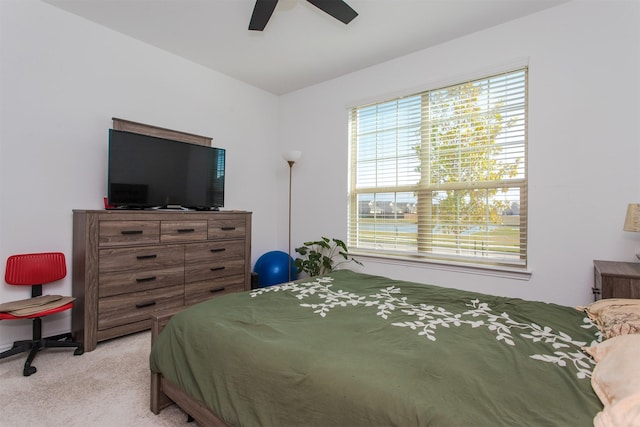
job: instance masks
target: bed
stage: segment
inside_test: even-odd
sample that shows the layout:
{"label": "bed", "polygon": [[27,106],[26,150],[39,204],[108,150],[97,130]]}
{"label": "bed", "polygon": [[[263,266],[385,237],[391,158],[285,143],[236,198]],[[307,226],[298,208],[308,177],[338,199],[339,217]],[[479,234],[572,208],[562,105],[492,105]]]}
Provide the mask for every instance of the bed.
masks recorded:
{"label": "bed", "polygon": [[174,401],[202,425],[261,426],[447,426],[485,425],[588,426],[604,406],[590,383],[596,360],[583,348],[595,348],[603,338],[602,329],[585,312],[557,305],[481,294],[341,270],[327,275],[212,299],[176,313],[168,313],[155,317],[151,357],[151,409],[155,414]]}

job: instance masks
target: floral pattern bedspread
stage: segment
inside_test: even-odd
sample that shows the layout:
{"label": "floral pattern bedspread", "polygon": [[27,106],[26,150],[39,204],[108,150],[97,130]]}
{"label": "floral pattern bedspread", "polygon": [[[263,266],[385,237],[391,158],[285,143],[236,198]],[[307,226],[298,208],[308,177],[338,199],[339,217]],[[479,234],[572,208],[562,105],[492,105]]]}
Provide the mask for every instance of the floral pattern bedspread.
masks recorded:
{"label": "floral pattern bedspread", "polygon": [[357,426],[408,426],[589,425],[602,406],[589,385],[594,361],[580,349],[601,338],[594,323],[574,308],[400,281],[343,270],[325,276],[229,295],[202,303],[175,315],[159,337],[150,357],[151,369],[161,372],[232,425],[253,426]]}

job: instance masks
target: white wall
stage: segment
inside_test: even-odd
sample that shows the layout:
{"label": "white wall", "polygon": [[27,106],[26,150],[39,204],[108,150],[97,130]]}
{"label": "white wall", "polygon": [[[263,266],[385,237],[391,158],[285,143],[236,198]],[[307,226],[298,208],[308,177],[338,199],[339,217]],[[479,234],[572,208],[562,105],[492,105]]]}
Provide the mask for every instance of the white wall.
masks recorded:
{"label": "white wall", "polygon": [[[72,209],[101,209],[106,191],[107,142],[112,116],[212,137],[214,145],[227,149],[226,208],[253,211],[253,259],[276,246],[276,217],[272,192],[280,178],[275,165],[281,162],[280,154],[272,149],[277,143],[277,97],[104,28],[39,1],[27,0],[1,0],[0,5],[0,72],[0,261],[15,253],[57,250],[66,253],[69,271],[72,247]],[[0,348],[30,335],[30,322],[0,322]],[[70,331],[70,313],[64,313],[44,323],[44,334]],[[9,286],[0,284],[0,302],[28,297],[27,290]],[[71,274],[54,286],[52,293],[71,294]]]}
{"label": "white wall", "polygon": [[[287,248],[287,165],[279,155],[285,149],[301,149],[304,155],[294,166],[293,246],[322,235],[346,237],[347,175],[347,106],[482,73],[526,57],[530,65],[529,166],[530,190],[530,281],[515,280],[365,260],[367,272],[423,282],[574,305],[591,300],[592,259],[631,260],[640,243],[640,236],[621,231],[627,202],[639,201],[640,178],[637,165],[640,161],[639,8],[637,1],[574,1],[566,5],[320,84],[279,98],[99,26],[36,0],[0,0],[0,261],[14,253],[55,250],[71,255],[72,209],[100,209],[106,188],[107,132],[113,116],[213,137],[215,145],[228,149],[227,208],[253,211],[253,262],[265,251]],[[28,322],[0,322],[0,348],[30,333]],[[45,334],[70,330],[69,314],[60,315],[52,322],[45,322]],[[0,302],[20,298],[24,291],[1,284]],[[54,289],[62,294],[71,292],[70,276]]]}
{"label": "white wall", "polygon": [[532,272],[530,280],[478,275],[432,268],[389,264],[363,258],[365,272],[471,290],[572,305],[592,301],[593,259],[633,261],[636,248],[640,248],[640,235],[624,232],[622,228],[627,202],[640,202],[640,158],[639,105],[640,3],[633,1],[587,1],[577,0],[540,13],[283,96],[280,101],[280,129],[282,146],[296,146],[304,153],[294,172],[293,245],[324,236],[346,238],[347,180],[347,106],[434,87],[498,70],[510,63],[529,63],[529,267]]}

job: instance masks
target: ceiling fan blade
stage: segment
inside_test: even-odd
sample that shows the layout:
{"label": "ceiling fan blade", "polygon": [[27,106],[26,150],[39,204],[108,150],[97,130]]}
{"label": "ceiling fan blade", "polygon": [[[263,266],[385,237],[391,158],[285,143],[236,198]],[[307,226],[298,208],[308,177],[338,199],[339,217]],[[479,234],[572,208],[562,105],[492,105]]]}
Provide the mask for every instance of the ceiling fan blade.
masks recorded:
{"label": "ceiling fan blade", "polygon": [[276,6],[279,0],[256,0],[254,8],[248,29],[256,31],[263,31],[273,13]]}
{"label": "ceiling fan blade", "polygon": [[354,18],[358,16],[358,13],[350,7],[347,3],[342,0],[307,0],[307,1],[345,24],[347,24],[353,20]]}

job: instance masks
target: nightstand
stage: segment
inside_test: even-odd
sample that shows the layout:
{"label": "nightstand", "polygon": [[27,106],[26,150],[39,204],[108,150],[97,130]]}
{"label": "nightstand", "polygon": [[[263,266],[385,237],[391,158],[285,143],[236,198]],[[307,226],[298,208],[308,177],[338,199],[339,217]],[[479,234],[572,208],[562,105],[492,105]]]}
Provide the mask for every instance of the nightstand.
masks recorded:
{"label": "nightstand", "polygon": [[602,298],[640,298],[640,263],[630,262],[622,262],[594,260],[594,286],[593,291],[595,300]]}

